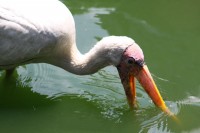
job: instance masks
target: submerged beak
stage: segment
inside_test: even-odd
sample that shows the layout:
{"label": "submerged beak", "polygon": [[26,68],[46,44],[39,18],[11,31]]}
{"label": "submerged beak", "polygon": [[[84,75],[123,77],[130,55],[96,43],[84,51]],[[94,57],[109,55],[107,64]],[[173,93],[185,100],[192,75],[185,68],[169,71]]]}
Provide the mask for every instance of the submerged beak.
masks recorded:
{"label": "submerged beak", "polygon": [[158,90],[156,85],[149,71],[147,66],[145,64],[143,67],[138,74],[139,75],[136,75],[137,80],[138,80],[141,85],[145,90],[152,100],[156,106],[160,108],[161,110],[170,115],[172,115],[172,114],[165,104],[165,102],[163,100],[162,96],[160,94],[159,90]]}
{"label": "submerged beak", "polygon": [[[131,108],[133,108],[135,105],[136,107],[136,98],[135,79],[136,78],[147,93],[150,97],[156,106],[157,106],[163,111],[169,115],[173,115],[167,107],[161,96],[153,79],[149,71],[147,66],[145,65],[140,68],[136,69],[135,69],[131,72],[125,73],[127,74],[122,74],[122,71],[119,71],[120,76],[122,81],[122,83],[124,87],[128,102]],[[138,67],[140,67],[139,65]]]}

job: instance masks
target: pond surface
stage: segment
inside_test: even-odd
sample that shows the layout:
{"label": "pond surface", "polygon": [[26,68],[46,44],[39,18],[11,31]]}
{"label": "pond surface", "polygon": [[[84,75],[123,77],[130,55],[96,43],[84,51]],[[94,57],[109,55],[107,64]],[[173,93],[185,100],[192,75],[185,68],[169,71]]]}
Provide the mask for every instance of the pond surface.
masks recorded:
{"label": "pond surface", "polygon": [[180,122],[178,123],[161,112],[151,101],[140,85],[137,83],[137,99],[139,107],[134,110],[129,110],[123,88],[120,82],[116,68],[111,66],[104,69],[95,74],[86,76],[80,76],[74,75],[54,66],[46,64],[31,64],[18,67],[14,73],[13,77],[9,79],[5,78],[5,72],[0,70],[0,133],[55,133],[78,132],[93,133],[97,132],[134,133],[147,133],[175,133],[195,133],[200,132],[200,62],[199,58],[200,42],[200,0],[184,0],[180,1],[164,0],[156,0],[152,1],[146,0],[142,1],[136,0],[106,0],[67,0],[62,2],[64,2],[72,12],[76,21],[78,47],[82,53],[87,52],[100,38],[110,35],[125,35],[133,38],[140,45],[144,52],[145,56],[145,60],[167,105],[177,116]]}

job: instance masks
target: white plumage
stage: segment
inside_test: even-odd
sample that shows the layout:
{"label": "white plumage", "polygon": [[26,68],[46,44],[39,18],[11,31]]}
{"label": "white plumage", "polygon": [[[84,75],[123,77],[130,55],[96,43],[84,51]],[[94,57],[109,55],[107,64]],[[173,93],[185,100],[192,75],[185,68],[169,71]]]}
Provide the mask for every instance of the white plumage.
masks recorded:
{"label": "white plumage", "polygon": [[115,36],[107,37],[103,39],[99,42],[87,53],[83,55],[79,52],[76,46],[75,26],[73,17],[68,9],[64,4],[57,0],[17,0],[19,1],[11,0],[1,0],[0,3],[0,69],[11,69],[23,64],[32,63],[47,63],[55,65],[60,67],[66,70],[76,74],[87,74],[96,72],[99,69],[108,65],[118,65],[120,61],[122,54],[126,48],[130,45],[134,43],[134,41],[127,37],[119,37]]}

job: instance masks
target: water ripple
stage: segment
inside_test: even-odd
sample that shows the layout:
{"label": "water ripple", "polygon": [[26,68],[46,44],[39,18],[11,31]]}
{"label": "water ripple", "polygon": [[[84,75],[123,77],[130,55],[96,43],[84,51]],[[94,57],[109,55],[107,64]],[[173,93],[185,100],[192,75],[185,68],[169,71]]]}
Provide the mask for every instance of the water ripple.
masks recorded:
{"label": "water ripple", "polygon": [[[22,86],[29,86],[33,92],[36,92],[42,95],[47,95],[48,98],[54,99],[58,97],[67,95],[68,96],[73,96],[82,98],[88,101],[93,102],[97,105],[97,107],[101,109],[101,113],[105,118],[112,119],[119,119],[125,112],[129,110],[126,98],[123,87],[122,88],[121,82],[116,71],[112,72],[112,73],[104,69],[95,74],[86,76],[79,76],[71,74],[63,70],[47,64],[35,64],[31,65],[27,65],[24,67],[20,67],[17,69],[19,76],[18,80],[21,81]],[[149,108],[154,107],[153,103],[138,83],[136,84],[137,92],[137,99],[140,110]]]}
{"label": "water ripple", "polygon": [[200,106],[200,98],[195,96],[188,96],[188,97],[182,100],[177,102],[179,105],[187,105],[196,106]]}

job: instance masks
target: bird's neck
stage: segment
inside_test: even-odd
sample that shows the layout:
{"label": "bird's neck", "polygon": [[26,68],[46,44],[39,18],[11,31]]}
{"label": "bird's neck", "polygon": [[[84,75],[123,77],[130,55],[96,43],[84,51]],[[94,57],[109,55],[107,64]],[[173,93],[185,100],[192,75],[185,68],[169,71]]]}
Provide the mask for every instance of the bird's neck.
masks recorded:
{"label": "bird's neck", "polygon": [[[77,48],[75,44],[73,44],[70,50],[66,52],[65,53],[65,54],[57,65],[66,70],[70,72],[75,74],[82,75],[91,74],[96,72],[100,69],[106,66],[111,65],[118,65],[121,59],[121,55],[122,55],[127,46],[128,45],[125,45],[117,44],[117,41],[115,37],[109,37],[110,38],[105,38],[98,42],[89,52],[85,54],[81,54]],[[116,40],[116,42],[113,42],[112,39]]]}
{"label": "bird's neck", "polygon": [[78,50],[72,54],[71,58],[68,65],[63,66],[65,67],[64,69],[71,72],[72,73],[80,75],[84,75],[91,74],[96,72],[100,69],[104,67],[109,65],[108,58],[104,55],[102,56],[99,50],[95,51],[93,47],[89,52],[85,54],[81,54]]}

